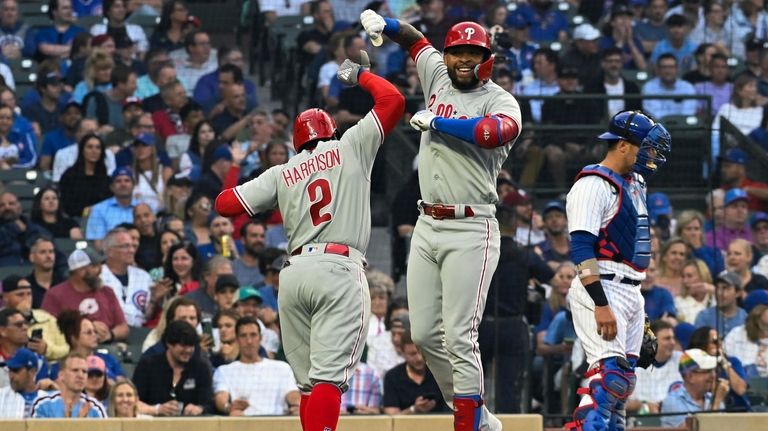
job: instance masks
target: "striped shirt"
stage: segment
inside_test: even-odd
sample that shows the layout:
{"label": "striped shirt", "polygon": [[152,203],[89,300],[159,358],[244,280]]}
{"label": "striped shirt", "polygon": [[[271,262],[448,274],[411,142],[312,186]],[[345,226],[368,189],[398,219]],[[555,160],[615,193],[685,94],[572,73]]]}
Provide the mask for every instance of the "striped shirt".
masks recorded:
{"label": "striped shirt", "polygon": [[87,417],[92,418],[106,418],[107,414],[106,410],[100,402],[93,398],[83,393],[79,394],[80,398],[77,403],[73,406],[70,412],[65,412],[65,404],[59,390],[37,398],[33,403],[30,417],[37,418],[54,418],[77,417],[84,402],[89,402],[91,405],[88,412]]}
{"label": "striped shirt", "polygon": [[353,375],[349,380],[349,390],[342,395],[341,400],[341,410],[345,411],[349,405],[358,406],[363,405],[369,407],[380,407],[382,395],[383,387],[381,379],[376,370],[365,363],[360,362],[355,370]]}

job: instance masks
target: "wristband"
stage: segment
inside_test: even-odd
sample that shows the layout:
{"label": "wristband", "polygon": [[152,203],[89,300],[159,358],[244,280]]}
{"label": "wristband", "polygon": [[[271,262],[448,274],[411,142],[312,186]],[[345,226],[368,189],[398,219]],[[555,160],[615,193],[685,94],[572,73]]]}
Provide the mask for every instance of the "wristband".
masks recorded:
{"label": "wristband", "polygon": [[383,33],[389,37],[395,36],[399,33],[400,29],[400,24],[399,20],[391,18],[384,17],[385,25]]}
{"label": "wristband", "polygon": [[608,306],[608,301],[606,297],[600,281],[598,280],[585,286],[588,293],[594,302],[596,306]]}

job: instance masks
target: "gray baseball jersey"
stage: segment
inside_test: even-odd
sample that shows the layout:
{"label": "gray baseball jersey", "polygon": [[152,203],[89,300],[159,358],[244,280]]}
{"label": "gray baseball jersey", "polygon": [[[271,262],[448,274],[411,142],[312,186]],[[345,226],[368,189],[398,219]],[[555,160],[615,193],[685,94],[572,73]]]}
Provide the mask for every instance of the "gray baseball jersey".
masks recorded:
{"label": "gray baseball jersey", "polygon": [[[494,204],[499,200],[496,191],[496,178],[514,142],[494,149],[485,149],[446,134],[432,130],[422,133],[419,154],[419,179],[422,198],[429,203]],[[490,114],[503,114],[514,119],[518,125],[522,124],[519,104],[512,95],[491,81],[479,88],[469,91],[459,91],[453,87],[441,53],[429,44],[415,55],[418,74],[421,81],[427,107],[436,116],[448,118],[467,118],[480,117]]]}
{"label": "gray baseball jersey", "polygon": [[237,187],[235,191],[249,215],[278,206],[283,216],[290,252],[308,243],[338,243],[347,245],[365,253],[370,235],[370,184],[361,184],[361,180],[369,183],[372,166],[378,149],[383,142],[384,134],[380,123],[374,112],[369,112],[358,124],[347,130],[340,140],[321,142],[314,151],[302,151],[284,164],[269,169],[257,178]]}

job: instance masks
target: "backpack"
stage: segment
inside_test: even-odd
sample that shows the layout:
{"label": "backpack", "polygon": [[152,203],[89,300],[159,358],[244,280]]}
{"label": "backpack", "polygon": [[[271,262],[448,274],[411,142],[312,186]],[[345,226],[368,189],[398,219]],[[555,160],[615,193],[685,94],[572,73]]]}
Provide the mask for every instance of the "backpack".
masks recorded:
{"label": "backpack", "polygon": [[93,99],[96,104],[96,118],[100,126],[103,125],[109,124],[109,111],[108,102],[104,93],[97,90],[93,90],[86,94],[86,95],[83,99],[82,105],[84,114],[88,112],[88,107],[91,100]]}

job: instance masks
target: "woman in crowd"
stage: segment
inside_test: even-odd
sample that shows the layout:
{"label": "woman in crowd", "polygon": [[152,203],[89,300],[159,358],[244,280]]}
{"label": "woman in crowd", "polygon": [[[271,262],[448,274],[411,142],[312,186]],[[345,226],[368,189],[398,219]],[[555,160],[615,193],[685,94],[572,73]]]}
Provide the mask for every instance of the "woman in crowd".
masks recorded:
{"label": "woman in crowd", "polygon": [[29,120],[22,116],[15,113],[16,105],[16,95],[10,88],[5,88],[0,91],[0,165],[3,169],[18,168],[33,168],[37,161],[37,155],[35,150],[36,142],[35,132]]}
{"label": "woman in crowd", "polygon": [[203,120],[197,124],[193,131],[188,150],[181,155],[179,162],[179,171],[182,175],[186,175],[194,182],[198,181],[202,175],[203,157],[209,146],[215,148],[216,145],[210,145],[216,141],[217,141],[215,131],[211,122],[207,120]]}
{"label": "woman in crowd", "polygon": [[[153,142],[144,142],[140,137],[135,139],[133,144],[134,154],[132,170],[134,177],[134,183],[133,198],[140,202],[147,203],[152,209],[154,213],[165,207],[163,200],[165,190],[165,184],[168,179],[173,173],[172,169],[168,166],[164,166],[158,161],[157,150]],[[146,141],[150,138],[144,138]]]}
{"label": "woman in crowd", "polygon": [[253,172],[249,178],[249,179],[256,178],[270,168],[275,166],[287,163],[289,156],[288,148],[282,141],[271,141],[266,147],[263,153],[262,160],[260,167]]}
{"label": "woman in crowd", "polygon": [[177,49],[184,49],[183,40],[189,25],[189,18],[188,11],[184,3],[180,0],[171,0],[164,3],[161,11],[160,22],[150,38],[150,47],[154,49],[158,48],[162,48],[170,52]]}
{"label": "woman in crowd", "polygon": [[93,25],[90,29],[90,33],[94,36],[105,34],[112,35],[116,40],[118,34],[125,33],[135,45],[136,44],[138,51],[142,54],[148,50],[148,43],[146,35],[141,26],[134,24],[126,23],[127,10],[124,0],[104,0],[103,7],[104,15],[107,21],[106,23],[98,23]]}
{"label": "woman in crowd", "polygon": [[168,252],[164,265],[164,274],[173,282],[173,293],[178,292],[179,296],[196,290],[200,287],[201,273],[201,261],[196,247],[191,242],[183,242],[172,245]]}
{"label": "woman in crowd", "polygon": [[164,276],[164,263],[168,257],[168,252],[173,245],[182,241],[182,237],[176,232],[171,230],[165,229],[160,234],[157,243],[158,249],[158,253],[161,257],[160,263],[162,262],[161,266],[153,268],[149,271],[153,281],[160,281]]}
{"label": "woman in crowd", "polygon": [[742,239],[735,239],[728,244],[726,256],[726,265],[729,270],[738,274],[741,279],[743,288],[741,292],[745,295],[756,290],[768,290],[768,279],[760,274],[754,273],[752,268],[753,254],[752,246],[749,241]]}
{"label": "woman in crowd", "polygon": [[763,104],[766,102],[760,100],[760,96],[758,92],[757,79],[749,73],[742,73],[736,77],[730,101],[721,106],[713,122],[713,131],[720,131],[720,122],[722,118],[726,119],[736,127],[745,136],[760,126],[763,118]]}
{"label": "woman in crowd", "polygon": [[111,389],[109,394],[108,411],[108,417],[113,418],[147,418],[152,416],[145,414],[139,413],[139,408],[142,403],[140,402],[137,389],[133,383],[129,380],[124,380],[114,384]]}
{"label": "woman in crowd", "polygon": [[210,233],[208,225],[209,218],[211,214],[212,206],[210,199],[206,195],[199,194],[189,198],[186,203],[185,210],[185,232],[184,237],[193,243],[198,246],[210,243]]}
{"label": "woman in crowd", "polygon": [[100,49],[93,49],[86,61],[83,80],[78,83],[75,87],[72,94],[73,99],[78,103],[82,104],[86,95],[92,91],[98,91],[105,92],[111,89],[111,74],[114,67],[114,60],[108,53]]}
{"label": "woman in crowd", "polygon": [[64,213],[60,203],[59,193],[57,189],[51,186],[45,186],[35,196],[30,214],[32,221],[43,227],[56,238],[69,238],[75,240],[82,240],[84,236],[78,224]]}
{"label": "woman in crowd", "polygon": [[367,336],[369,340],[386,330],[385,320],[391,294],[394,290],[394,283],[389,276],[380,271],[374,270],[368,270],[366,276],[368,282],[371,299],[371,315],[369,325],[369,330]]}
{"label": "woman in crowd", "polygon": [[746,372],[747,378],[760,377],[768,377],[768,305],[760,304],[750,310],[745,324],[732,329],[725,338],[725,351],[730,355],[740,360]]}
{"label": "woman in crowd", "polygon": [[679,321],[694,323],[699,312],[712,305],[714,291],[715,291],[711,274],[708,268],[704,262],[698,259],[693,259],[685,262],[682,271],[682,278],[683,282],[680,295],[674,298],[677,314],[676,316]]}
{"label": "woman in crowd", "polygon": [[683,240],[691,250],[694,257],[703,261],[707,264],[711,274],[718,274],[723,271],[725,267],[723,255],[718,249],[704,244],[704,215],[695,210],[685,210],[680,213],[677,218],[677,225],[675,231],[675,235]]}
{"label": "woman in crowd", "polygon": [[718,1],[704,2],[704,22],[697,25],[689,35],[689,39],[697,45],[705,43],[710,43],[725,51],[726,56],[730,54],[742,59],[745,53],[743,40],[733,36],[731,26],[724,26],[726,14],[723,5]]}
{"label": "woman in crowd", "polygon": [[82,137],[78,144],[78,156],[73,166],[67,169],[62,176],[59,185],[64,212],[72,217],[82,217],[85,209],[111,196],[110,181],[105,162],[105,146],[103,140],[97,135],[91,133]]}
{"label": "woman in crowd", "polygon": [[542,313],[539,324],[535,327],[536,341],[536,353],[541,356],[562,355],[569,353],[573,343],[568,344],[564,343],[557,345],[548,345],[544,341],[547,331],[554,317],[561,311],[566,310],[566,298],[571,282],[576,276],[576,267],[570,262],[566,262],[559,265],[552,280],[552,284],[548,299],[543,305]]}
{"label": "woman in crowd", "polygon": [[239,352],[235,329],[237,321],[240,316],[236,311],[230,309],[228,310],[220,310],[213,320],[213,324],[218,330],[218,351],[215,351],[210,357],[210,361],[213,368],[233,362],[238,358]]}
{"label": "woman in crowd", "polygon": [[66,72],[64,81],[68,88],[74,88],[84,77],[85,62],[90,54],[92,45],[92,36],[86,32],[80,32],[73,39],[69,57],[70,65]]}
{"label": "woman in crowd", "polygon": [[[66,310],[59,315],[57,321],[58,326],[70,347],[70,352],[75,352],[80,354],[85,357],[94,355],[102,359],[105,362],[107,378],[113,381],[125,375],[118,359],[108,353],[96,351],[99,342],[98,337],[92,321],[86,317],[81,315],[79,311],[75,310]],[[59,368],[59,363],[55,363],[51,368],[51,379],[56,380]]]}
{"label": "woman in crowd", "polygon": [[729,380],[730,385],[730,389],[726,404],[728,408],[747,408],[751,405],[745,395],[747,389],[746,374],[741,362],[738,358],[728,355],[723,348],[723,340],[718,335],[716,330],[708,326],[703,326],[696,329],[691,335],[688,345],[689,350],[697,348],[707,352],[709,355],[717,357],[720,364],[718,377]]}
{"label": "woman in crowd", "polygon": [[103,404],[105,408],[108,408],[110,388],[110,383],[106,373],[106,365],[104,360],[98,356],[94,355],[87,356],[87,377],[85,389],[85,393]]}
{"label": "woman in crowd", "polygon": [[687,247],[684,241],[680,238],[671,238],[662,245],[658,259],[658,265],[659,271],[656,280],[656,285],[667,289],[675,297],[679,296],[681,291],[683,282],[682,277],[682,269],[688,253]]}

